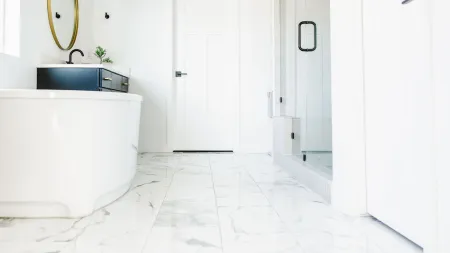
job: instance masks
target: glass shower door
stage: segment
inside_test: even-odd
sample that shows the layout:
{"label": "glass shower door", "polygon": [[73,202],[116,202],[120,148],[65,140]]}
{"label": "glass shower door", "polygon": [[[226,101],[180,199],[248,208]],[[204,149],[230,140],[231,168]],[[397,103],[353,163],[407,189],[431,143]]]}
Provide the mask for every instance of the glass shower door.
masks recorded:
{"label": "glass shower door", "polygon": [[297,116],[302,119],[301,123],[302,131],[302,159],[314,167],[322,169],[332,169],[332,135],[331,102],[331,82],[330,15],[329,0],[297,0],[296,11],[298,46],[296,61],[297,85]]}
{"label": "glass shower door", "polygon": [[[281,62],[280,69],[280,101],[281,115],[284,119],[280,121],[280,127],[285,133],[279,138],[285,140],[284,150],[284,154],[294,156],[314,167],[329,171],[332,167],[331,87],[330,26],[330,15],[329,0],[280,0],[280,58]],[[292,130],[291,134],[287,129]]]}

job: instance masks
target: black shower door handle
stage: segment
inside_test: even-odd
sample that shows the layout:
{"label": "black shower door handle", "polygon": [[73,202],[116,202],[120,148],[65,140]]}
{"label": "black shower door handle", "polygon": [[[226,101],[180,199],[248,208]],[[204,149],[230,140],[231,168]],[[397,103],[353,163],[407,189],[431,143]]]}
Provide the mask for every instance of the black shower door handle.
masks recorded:
{"label": "black shower door handle", "polygon": [[[311,21],[303,21],[299,23],[298,28],[299,32],[298,30],[298,47],[301,51],[306,52],[312,52],[316,50],[317,48],[317,26],[315,22]],[[312,48],[303,48],[302,45],[302,36],[303,38],[302,30],[302,26],[305,25],[313,25],[314,29],[314,47]]]}

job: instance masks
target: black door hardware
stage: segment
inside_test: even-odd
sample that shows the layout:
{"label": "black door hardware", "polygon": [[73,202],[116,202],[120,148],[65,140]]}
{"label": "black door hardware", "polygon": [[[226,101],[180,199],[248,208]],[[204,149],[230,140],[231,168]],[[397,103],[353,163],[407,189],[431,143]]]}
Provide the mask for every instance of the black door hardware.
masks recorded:
{"label": "black door hardware", "polygon": [[[317,26],[315,22],[311,21],[303,21],[299,23],[298,30],[298,47],[301,51],[306,52],[312,52],[316,50],[317,48]],[[314,44],[313,48],[303,48],[302,45],[302,36],[303,38],[302,30],[302,26],[304,26],[305,25],[313,25],[314,29]]]}
{"label": "black door hardware", "polygon": [[175,74],[176,77],[180,77],[185,76],[188,74],[186,73],[181,72],[183,71],[176,71]]}

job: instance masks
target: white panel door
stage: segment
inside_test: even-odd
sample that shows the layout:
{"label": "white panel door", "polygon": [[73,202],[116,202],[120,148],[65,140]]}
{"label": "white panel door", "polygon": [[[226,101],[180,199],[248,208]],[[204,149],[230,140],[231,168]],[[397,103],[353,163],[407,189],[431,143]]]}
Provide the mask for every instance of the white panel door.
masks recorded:
{"label": "white panel door", "polygon": [[330,50],[330,4],[329,0],[296,0],[296,52],[297,107],[297,117],[301,117],[302,135],[302,151],[331,151],[332,138],[331,135],[331,65]]}
{"label": "white panel door", "polygon": [[433,130],[431,67],[431,37],[429,7],[429,1],[417,0],[403,6],[400,0],[364,0],[364,24],[366,117],[368,205],[369,213],[413,241],[423,246],[427,235],[427,220],[431,218],[430,209],[432,205],[430,192],[433,161],[431,145]]}
{"label": "white panel door", "polygon": [[233,151],[234,131],[236,124],[236,89],[238,69],[238,39],[237,34],[238,30],[237,1],[233,0],[176,0],[176,70],[183,73],[182,77],[177,77],[175,90],[176,94],[175,150],[198,151]]}

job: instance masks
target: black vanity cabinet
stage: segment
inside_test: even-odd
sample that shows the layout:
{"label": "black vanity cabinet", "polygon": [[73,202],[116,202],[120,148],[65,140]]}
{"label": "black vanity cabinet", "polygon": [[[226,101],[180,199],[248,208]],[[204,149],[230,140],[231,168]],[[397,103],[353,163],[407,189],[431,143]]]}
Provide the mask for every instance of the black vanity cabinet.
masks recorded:
{"label": "black vanity cabinet", "polygon": [[129,78],[109,70],[102,68],[88,68],[66,67],[56,68],[38,68],[37,73],[37,89],[54,90],[73,90],[92,91],[115,92],[119,92],[128,93],[129,82]]}

